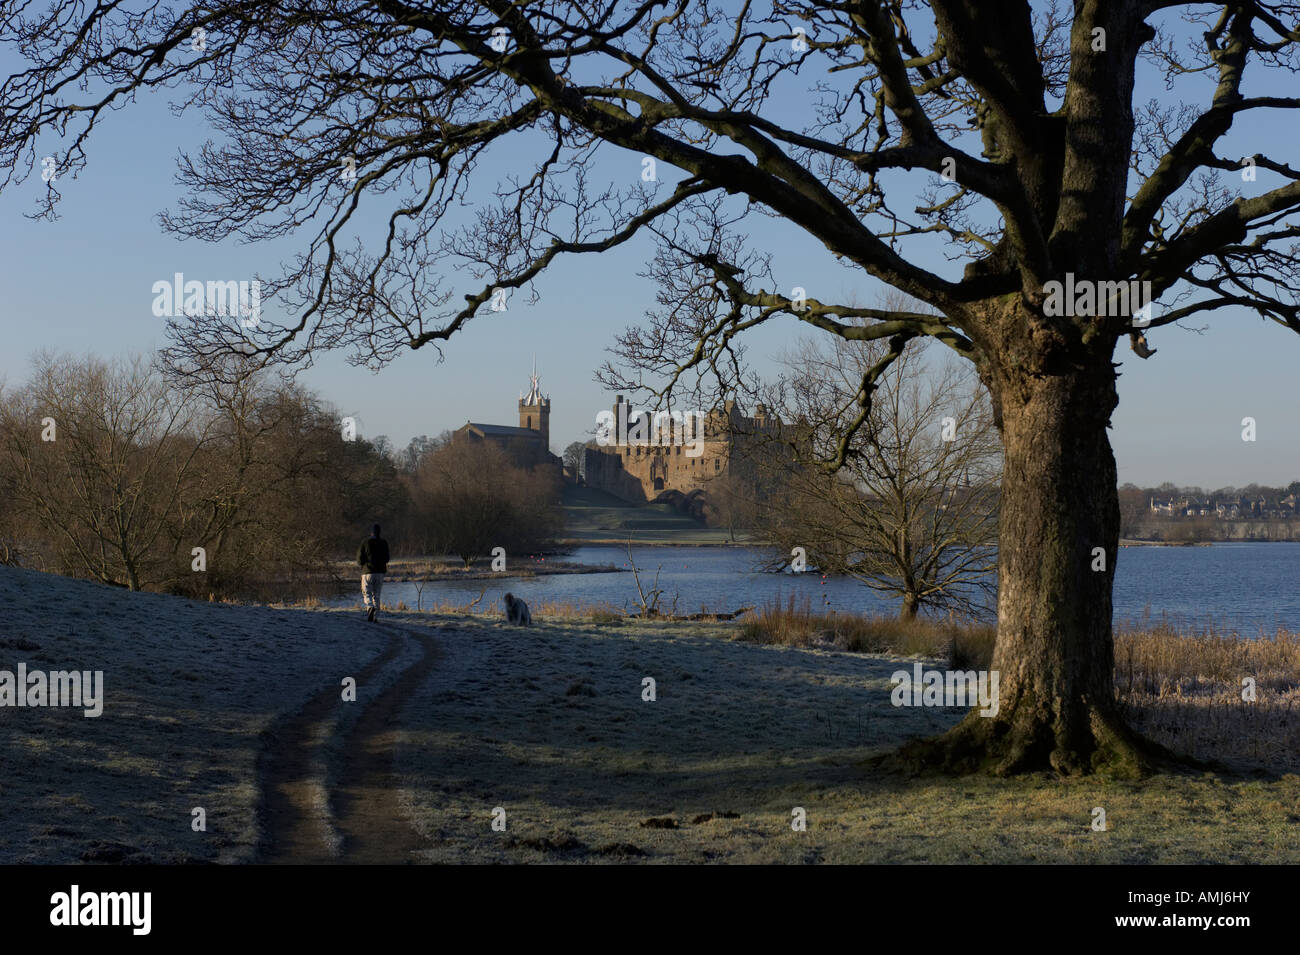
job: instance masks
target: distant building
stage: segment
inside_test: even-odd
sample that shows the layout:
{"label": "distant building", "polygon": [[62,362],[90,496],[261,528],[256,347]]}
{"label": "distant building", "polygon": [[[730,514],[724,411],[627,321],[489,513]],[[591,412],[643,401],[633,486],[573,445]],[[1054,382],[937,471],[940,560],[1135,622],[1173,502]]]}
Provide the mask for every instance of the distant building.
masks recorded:
{"label": "distant building", "polygon": [[453,443],[489,441],[504,449],[520,466],[530,468],[540,466],[554,468],[558,474],[562,469],[562,460],[549,449],[551,401],[549,396],[543,396],[541,390],[535,364],[527,395],[521,394],[518,402],[519,426],[468,422],[452,434]]}
{"label": "distant building", "polygon": [[1255,519],[1278,520],[1294,520],[1300,510],[1300,501],[1295,493],[1272,500],[1262,494],[1254,498],[1242,496],[1221,499],[1211,496],[1201,498],[1189,496],[1158,498],[1154,496],[1150,497],[1149,510],[1151,514],[1179,518],[1213,517],[1222,520],[1248,520]]}
{"label": "distant building", "polygon": [[[751,445],[780,429],[780,421],[760,403],[752,417],[743,415],[735,402],[729,400],[703,417],[703,434],[675,435],[646,429],[649,442],[613,443],[586,448],[583,472],[587,486],[603,490],[632,503],[646,503],[676,492],[689,498],[707,492],[708,482],[737,470],[742,445]],[[615,422],[627,422],[631,417],[631,406],[619,394],[612,409]]]}

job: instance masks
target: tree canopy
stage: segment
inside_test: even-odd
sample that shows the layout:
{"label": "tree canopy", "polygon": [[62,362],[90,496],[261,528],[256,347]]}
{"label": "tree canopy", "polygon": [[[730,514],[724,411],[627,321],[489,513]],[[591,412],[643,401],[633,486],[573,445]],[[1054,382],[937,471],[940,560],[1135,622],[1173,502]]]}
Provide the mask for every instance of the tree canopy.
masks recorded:
{"label": "tree canopy", "polygon": [[[403,349],[444,342],[482,311],[497,289],[523,289],[559,256],[603,251],[649,230],[661,242],[656,271],[673,302],[653,332],[629,332],[628,352],[668,368],[723,359],[738,332],[779,312],[845,337],[935,336],[975,359],[997,345],[974,303],[1011,292],[1037,303],[1067,261],[1079,275],[1150,280],[1155,296],[1179,285],[1196,294],[1152,320],[1152,328],[1229,305],[1243,305],[1297,330],[1295,227],[1284,220],[1300,203],[1300,175],[1279,156],[1225,154],[1219,147],[1236,119],[1249,111],[1288,116],[1300,97],[1244,92],[1248,66],[1278,74],[1281,90],[1297,66],[1293,3],[1089,2],[1066,7],[1005,0],[850,2],[493,2],[277,4],[6,4],[0,18],[0,41],[27,61],[0,84],[0,163],[5,187],[41,169],[37,135],[55,130],[62,138],[37,214],[53,215],[65,177],[83,168],[93,129],[145,89],[171,90],[178,109],[202,109],[221,138],[180,162],[186,195],[162,220],[174,234],[205,239],[271,239],[313,224],[300,256],[272,284],[296,319],[247,329],[190,315],[175,319],[178,349],[192,355],[227,347],[300,362],[322,347],[347,345],[356,361],[383,363]],[[762,286],[762,254],[747,248],[737,223],[756,210],[796,223],[838,257],[939,310],[944,315],[885,313]],[[441,227],[463,199],[484,150],[516,137],[528,139],[519,178],[498,186],[468,224]],[[673,188],[591,181],[594,154],[613,146],[682,171]],[[1134,73],[1142,59],[1179,90],[1207,73],[1217,80],[1208,102],[1133,105]],[[1126,315],[1045,319],[1042,331],[1068,350],[1089,334],[1141,336]],[[934,199],[908,210],[886,194],[890,172],[924,169],[944,178]],[[959,279],[922,266],[908,242],[938,235],[969,262]],[[386,205],[387,234],[342,241],[362,205]],[[1240,173],[1245,160],[1277,185],[1234,191],[1213,173]],[[805,106],[797,124],[767,111],[795,94]]]}

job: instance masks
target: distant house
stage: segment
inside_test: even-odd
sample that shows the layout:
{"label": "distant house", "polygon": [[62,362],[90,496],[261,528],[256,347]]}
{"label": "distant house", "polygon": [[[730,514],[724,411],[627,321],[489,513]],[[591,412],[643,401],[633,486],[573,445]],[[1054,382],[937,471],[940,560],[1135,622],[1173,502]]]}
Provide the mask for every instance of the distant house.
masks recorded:
{"label": "distant house", "polygon": [[1283,495],[1258,494],[1254,496],[1240,495],[1234,498],[1229,497],[1185,495],[1161,497],[1149,496],[1149,512],[1153,515],[1158,515],[1179,519],[1212,518],[1223,520],[1249,520],[1294,521],[1300,518],[1300,491]]}

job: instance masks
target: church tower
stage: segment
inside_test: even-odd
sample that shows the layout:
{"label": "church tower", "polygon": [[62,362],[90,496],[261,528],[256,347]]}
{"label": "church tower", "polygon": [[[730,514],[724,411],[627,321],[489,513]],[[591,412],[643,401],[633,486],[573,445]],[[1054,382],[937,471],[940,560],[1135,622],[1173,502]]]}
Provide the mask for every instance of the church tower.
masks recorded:
{"label": "church tower", "polygon": [[540,432],[543,451],[549,451],[549,419],[551,407],[550,398],[541,394],[534,356],[533,368],[528,395],[519,398],[520,427]]}

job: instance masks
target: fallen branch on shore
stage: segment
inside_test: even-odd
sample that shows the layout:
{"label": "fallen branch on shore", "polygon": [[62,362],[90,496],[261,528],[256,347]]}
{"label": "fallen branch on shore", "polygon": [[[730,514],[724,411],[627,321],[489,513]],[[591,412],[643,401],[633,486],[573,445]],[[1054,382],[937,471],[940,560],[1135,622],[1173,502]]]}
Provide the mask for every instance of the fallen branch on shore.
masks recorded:
{"label": "fallen branch on shore", "polygon": [[462,607],[455,608],[457,613],[471,613],[474,607],[481,602],[486,592],[486,588],[483,588],[477,598]]}

